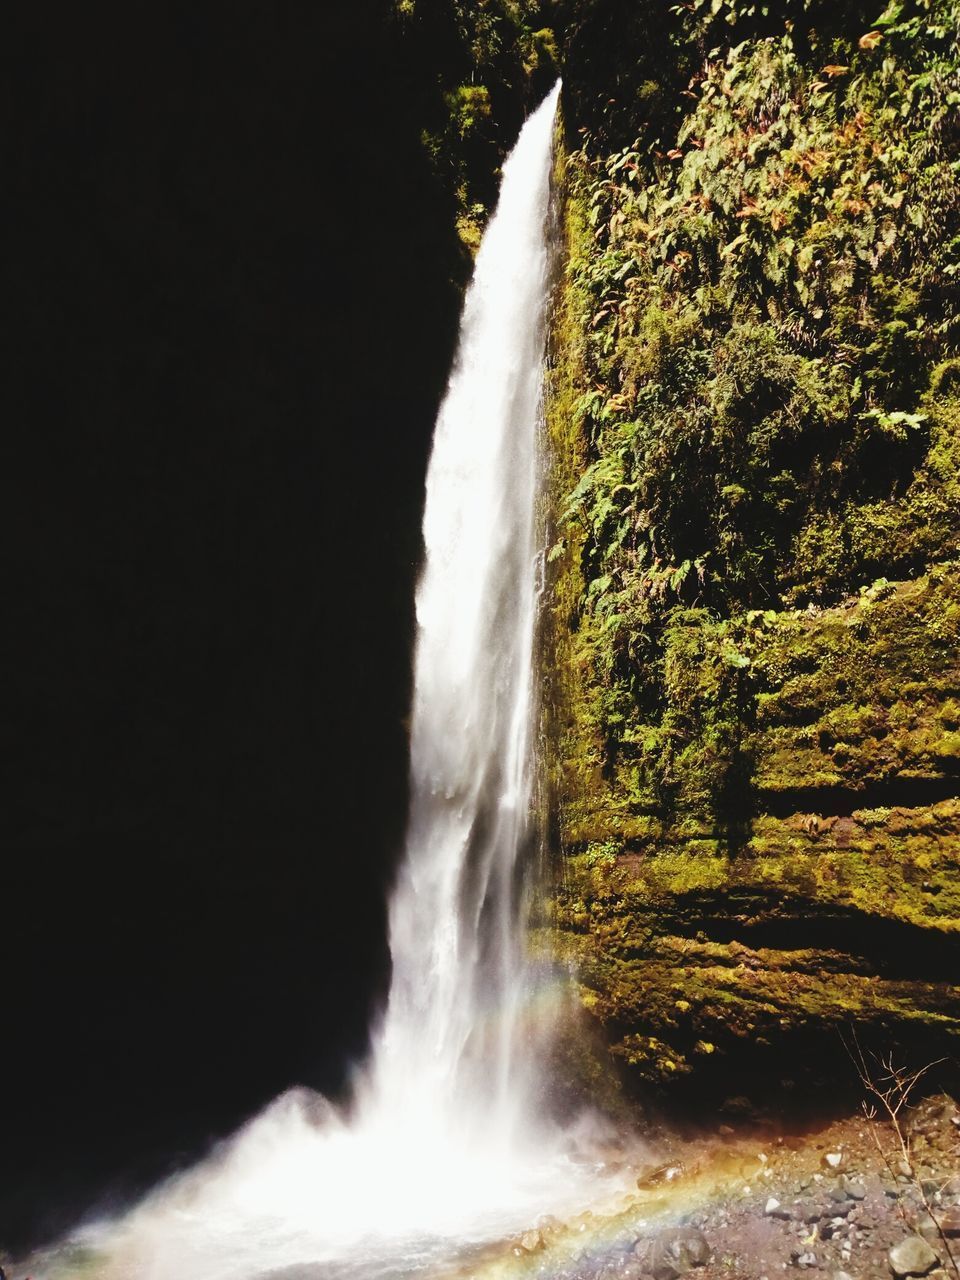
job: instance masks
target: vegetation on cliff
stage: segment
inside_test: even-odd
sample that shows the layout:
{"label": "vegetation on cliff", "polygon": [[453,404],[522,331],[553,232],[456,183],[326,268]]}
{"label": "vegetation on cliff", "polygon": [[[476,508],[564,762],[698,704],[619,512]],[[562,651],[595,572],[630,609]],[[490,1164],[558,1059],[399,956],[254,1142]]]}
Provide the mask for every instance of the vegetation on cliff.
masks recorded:
{"label": "vegetation on cliff", "polygon": [[592,39],[609,6],[593,5],[564,32],[574,83],[564,170],[566,273],[557,306],[552,358],[553,609],[547,625],[552,787],[567,861],[560,920],[581,963],[586,999],[642,1079],[671,1080],[751,1042],[754,1063],[770,1063],[802,1034],[830,1034],[852,1016],[889,1041],[909,1026],[927,1043],[957,1045],[960,993],[951,983],[960,915],[960,702],[960,362],[960,9],[953,0],[908,0],[871,14],[859,4],[763,6],[731,0],[693,0],[657,26],[654,6],[640,6],[629,30],[651,33],[631,76],[628,51],[611,55],[616,89],[591,95],[577,38]]}
{"label": "vegetation on cliff", "polygon": [[413,76],[423,97],[419,115],[423,121],[422,140],[440,183],[455,199],[457,229],[466,251],[475,252],[497,194],[500,163],[514,141],[523,118],[557,77],[555,35],[548,25],[543,0],[394,0],[394,16],[402,31],[404,48],[416,69]]}

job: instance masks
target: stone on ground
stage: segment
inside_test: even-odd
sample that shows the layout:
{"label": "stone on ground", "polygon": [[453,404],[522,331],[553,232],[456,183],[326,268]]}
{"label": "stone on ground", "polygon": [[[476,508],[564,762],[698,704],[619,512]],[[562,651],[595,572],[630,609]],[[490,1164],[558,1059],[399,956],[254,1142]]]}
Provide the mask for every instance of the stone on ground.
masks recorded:
{"label": "stone on ground", "polygon": [[920,1236],[911,1236],[890,1249],[888,1258],[891,1269],[896,1277],[913,1277],[926,1276],[939,1262],[937,1254],[928,1242]]}

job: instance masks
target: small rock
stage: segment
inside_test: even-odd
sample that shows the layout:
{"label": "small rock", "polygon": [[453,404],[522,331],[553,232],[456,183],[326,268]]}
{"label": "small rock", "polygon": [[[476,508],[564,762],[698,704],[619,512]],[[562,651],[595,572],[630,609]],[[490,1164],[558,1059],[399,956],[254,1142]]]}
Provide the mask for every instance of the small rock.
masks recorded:
{"label": "small rock", "polygon": [[933,1245],[936,1246],[940,1241],[940,1231],[936,1223],[927,1216],[917,1225],[917,1233]]}
{"label": "small rock", "polygon": [[935,1245],[939,1243],[942,1235],[951,1238],[960,1237],[960,1210],[956,1209],[937,1211],[935,1222],[928,1214],[924,1215],[918,1228],[918,1233]]}
{"label": "small rock", "polygon": [[752,1102],[745,1096],[741,1095],[727,1098],[720,1109],[728,1114],[749,1116],[755,1110]]}
{"label": "small rock", "polygon": [[847,1271],[839,1270],[833,1273],[832,1280],[853,1280],[853,1277]]}
{"label": "small rock", "polygon": [[654,1241],[646,1262],[647,1268],[655,1280],[676,1280],[694,1268],[705,1265],[709,1260],[712,1252],[706,1238],[697,1229],[686,1227],[665,1232]]}
{"label": "small rock", "polygon": [[841,1184],[847,1196],[854,1201],[863,1201],[866,1197],[866,1189],[863,1183],[847,1177],[841,1179]]}
{"label": "small rock", "polygon": [[802,1222],[812,1225],[822,1220],[826,1215],[825,1211],[820,1207],[809,1202],[806,1204],[802,1204],[797,1207],[798,1216]]}
{"label": "small rock", "polygon": [[645,1270],[643,1264],[637,1259],[627,1259],[619,1268],[617,1274],[620,1280],[646,1280],[648,1274]]}
{"label": "small rock", "polygon": [[796,1260],[796,1266],[804,1268],[816,1267],[818,1263],[817,1255],[812,1252],[808,1251],[799,1255]]}
{"label": "small rock", "polygon": [[[766,1211],[769,1216],[786,1222],[791,1220],[795,1217],[795,1213],[790,1207],[779,1206],[773,1210],[767,1209]],[[773,1196],[771,1199],[775,1199]]]}
{"label": "small rock", "polygon": [[842,1153],[838,1152],[826,1152],[822,1158],[822,1164],[831,1169],[838,1169],[842,1162]]}
{"label": "small rock", "polygon": [[542,1233],[539,1229],[533,1229],[522,1234],[519,1241],[520,1248],[525,1253],[534,1253],[543,1250],[546,1242]]}
{"label": "small rock", "polygon": [[780,1201],[771,1195],[766,1202],[764,1212],[767,1216],[772,1215],[780,1208]]}
{"label": "small rock", "polygon": [[637,1179],[637,1187],[642,1190],[674,1182],[684,1174],[684,1167],[680,1162],[660,1165],[643,1171]]}
{"label": "small rock", "polygon": [[931,1245],[919,1235],[907,1238],[889,1250],[888,1259],[890,1267],[896,1277],[924,1276],[936,1266],[939,1260]]}

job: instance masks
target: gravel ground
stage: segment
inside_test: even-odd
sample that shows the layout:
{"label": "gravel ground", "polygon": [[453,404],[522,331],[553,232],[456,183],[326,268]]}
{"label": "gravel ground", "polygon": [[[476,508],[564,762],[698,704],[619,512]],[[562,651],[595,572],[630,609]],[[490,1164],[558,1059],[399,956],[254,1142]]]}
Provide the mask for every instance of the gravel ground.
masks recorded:
{"label": "gravel ground", "polygon": [[925,1275],[935,1280],[960,1280],[960,1109],[952,1099],[939,1095],[900,1113],[907,1160],[893,1126],[858,1114],[802,1134],[772,1134],[769,1130],[735,1131],[724,1124],[717,1132],[674,1144],[670,1155],[657,1166],[632,1165],[628,1153],[613,1153],[636,1186],[601,1213],[584,1214],[565,1223],[545,1219],[482,1266],[459,1270],[460,1277],[539,1276],[555,1280],[673,1280],[687,1274],[694,1280],[767,1280],[800,1273],[840,1280],[876,1280]]}
{"label": "gravel ground", "polygon": [[[960,1280],[960,1106],[941,1094],[900,1113],[900,1133],[888,1122],[855,1115],[800,1133],[774,1131],[773,1125],[733,1128],[725,1123],[694,1138],[644,1137],[640,1147],[615,1141],[599,1156],[609,1178],[606,1204],[567,1220],[543,1219],[517,1238],[480,1251],[441,1271],[417,1271],[416,1280],[673,1280],[770,1280],[802,1274],[809,1280],[899,1280],[926,1275],[931,1280]],[[7,1280],[25,1280],[30,1267],[5,1264]],[[332,1280],[324,1267],[303,1269],[308,1280]],[[95,1280],[96,1270],[80,1267],[75,1275]]]}

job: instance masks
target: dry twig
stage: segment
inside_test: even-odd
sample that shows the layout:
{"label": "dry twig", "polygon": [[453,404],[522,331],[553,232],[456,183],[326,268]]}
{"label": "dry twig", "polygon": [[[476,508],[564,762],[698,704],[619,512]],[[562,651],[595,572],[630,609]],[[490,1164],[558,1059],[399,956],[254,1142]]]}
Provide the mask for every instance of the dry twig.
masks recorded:
{"label": "dry twig", "polygon": [[[871,1053],[872,1065],[868,1060],[854,1030],[852,1034],[853,1050],[844,1039],[844,1046],[869,1097],[862,1104],[872,1137],[882,1162],[896,1185],[899,1172],[910,1178],[918,1193],[926,1215],[934,1225],[947,1260],[956,1280],[960,1280],[960,1267],[921,1179],[915,1169],[910,1135],[903,1121],[903,1116],[915,1087],[924,1075],[942,1059],[930,1063],[912,1072],[895,1063],[892,1052],[883,1057]],[[878,1117],[882,1114],[887,1118],[898,1148],[893,1155],[885,1149],[880,1137]],[[913,1229],[898,1198],[897,1206],[906,1227]],[[899,1167],[894,1167],[894,1155],[899,1155]]]}

